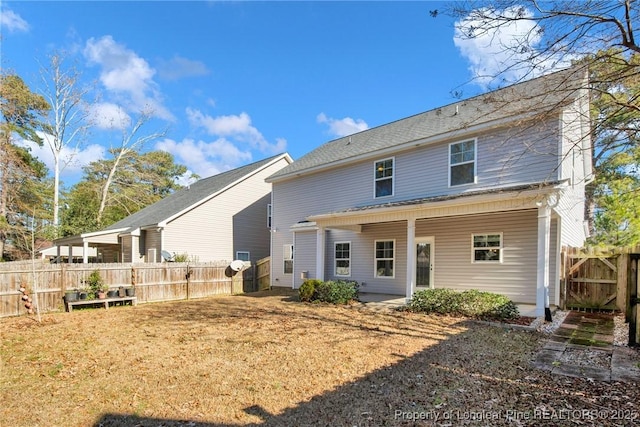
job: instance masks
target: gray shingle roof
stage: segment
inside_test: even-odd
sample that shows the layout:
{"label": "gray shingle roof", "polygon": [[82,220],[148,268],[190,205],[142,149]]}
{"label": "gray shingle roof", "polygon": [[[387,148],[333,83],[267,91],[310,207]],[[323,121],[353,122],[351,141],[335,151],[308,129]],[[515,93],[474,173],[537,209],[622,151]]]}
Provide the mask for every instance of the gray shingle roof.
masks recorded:
{"label": "gray shingle roof", "polygon": [[154,225],[159,223],[212,195],[248,175],[258,170],[283,154],[275,156],[209,177],[200,180],[187,187],[181,189],[153,204],[109,226],[104,230],[113,230],[125,228],[135,229],[139,227]]}
{"label": "gray shingle roof", "polygon": [[331,141],[324,144],[267,178],[270,182],[326,167],[352,159],[359,159],[375,152],[411,142],[445,135],[452,132],[523,115],[549,113],[574,100],[578,90],[585,87],[586,74],[583,68],[574,67],[461,101],[406,118]]}

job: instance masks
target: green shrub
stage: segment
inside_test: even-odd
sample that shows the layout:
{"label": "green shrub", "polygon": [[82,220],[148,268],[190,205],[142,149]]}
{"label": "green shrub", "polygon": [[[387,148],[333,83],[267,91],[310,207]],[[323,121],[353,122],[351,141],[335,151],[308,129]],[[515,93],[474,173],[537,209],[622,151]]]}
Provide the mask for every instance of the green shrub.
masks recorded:
{"label": "green shrub", "polygon": [[458,292],[448,289],[439,288],[435,289],[422,290],[415,293],[408,305],[410,311],[441,314],[451,314],[449,315],[459,314],[460,309],[459,308],[461,300]]}
{"label": "green shrub", "polygon": [[316,279],[309,279],[302,284],[299,291],[300,301],[314,301],[325,302],[335,304],[345,304],[358,298],[358,294],[359,286],[357,282],[340,280],[336,281],[328,281],[324,282]]}
{"label": "green shrub", "polygon": [[304,281],[299,289],[299,297],[301,301],[309,302],[313,300],[316,293],[316,287],[323,282],[317,279],[316,279],[308,279]]}
{"label": "green shrub", "polygon": [[99,270],[94,270],[88,277],[85,282],[87,287],[88,297],[89,299],[93,299],[97,298],[99,292],[106,292],[109,288],[102,278]]}
{"label": "green shrub", "polygon": [[184,252],[186,253],[177,253],[179,254],[174,253],[173,257],[173,261],[176,262],[189,262],[190,260],[188,253]]}
{"label": "green shrub", "polygon": [[517,306],[505,296],[493,293],[475,290],[471,290],[460,292],[448,289],[429,289],[416,292],[408,305],[408,310],[416,312],[431,313],[447,315],[471,317],[481,319],[488,319],[503,320],[517,318],[519,314]]}

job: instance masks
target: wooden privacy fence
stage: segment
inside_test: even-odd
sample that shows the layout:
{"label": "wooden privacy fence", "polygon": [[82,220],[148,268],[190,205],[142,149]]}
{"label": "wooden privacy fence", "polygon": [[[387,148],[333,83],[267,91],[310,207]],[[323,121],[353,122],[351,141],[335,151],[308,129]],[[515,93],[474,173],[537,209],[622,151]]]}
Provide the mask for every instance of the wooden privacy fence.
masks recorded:
{"label": "wooden privacy fence", "polygon": [[21,300],[20,286],[24,286],[36,300],[42,312],[63,310],[63,297],[66,290],[81,289],[86,278],[95,270],[99,270],[102,277],[111,289],[133,286],[139,303],[198,298],[216,295],[227,295],[258,290],[254,273],[255,267],[248,265],[239,273],[232,272],[227,261],[203,263],[159,263],[137,264],[123,263],[101,264],[46,264],[36,261],[36,263],[0,264],[0,317],[20,315],[26,313]]}
{"label": "wooden privacy fence", "polygon": [[617,248],[611,249],[589,248],[563,248],[562,255],[563,264],[561,280],[560,307],[566,309],[617,310],[625,314],[625,319],[629,324],[629,345],[640,344],[640,315],[638,307],[640,303],[640,278],[638,274],[638,263],[640,259],[640,246],[633,248]]}

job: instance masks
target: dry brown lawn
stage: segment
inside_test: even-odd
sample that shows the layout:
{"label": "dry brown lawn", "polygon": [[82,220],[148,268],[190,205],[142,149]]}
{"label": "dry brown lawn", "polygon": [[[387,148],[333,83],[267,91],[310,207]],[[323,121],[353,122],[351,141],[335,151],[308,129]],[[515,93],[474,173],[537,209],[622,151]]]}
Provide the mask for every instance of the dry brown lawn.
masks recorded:
{"label": "dry brown lawn", "polygon": [[[613,414],[634,416],[640,397],[638,385],[597,383],[581,379],[553,376],[530,367],[530,362],[543,341],[537,333],[504,329],[447,317],[434,317],[402,312],[378,312],[358,306],[337,306],[301,304],[290,291],[269,291],[247,295],[103,309],[90,309],[46,315],[40,324],[28,317],[0,319],[0,426],[221,426],[244,425],[267,426],[502,425],[571,425],[575,420],[587,425],[633,425],[637,420],[612,420]],[[588,418],[590,413],[607,410],[607,415]]]}

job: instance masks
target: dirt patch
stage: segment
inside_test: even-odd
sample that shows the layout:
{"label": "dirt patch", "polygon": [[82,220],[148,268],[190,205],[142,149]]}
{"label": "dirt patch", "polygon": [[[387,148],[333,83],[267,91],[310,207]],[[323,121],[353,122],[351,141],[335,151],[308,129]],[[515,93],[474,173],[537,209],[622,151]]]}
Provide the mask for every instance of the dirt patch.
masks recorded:
{"label": "dirt patch", "polygon": [[[627,410],[630,417],[640,399],[639,387],[616,383],[599,385],[585,380],[553,376],[529,365],[545,338],[535,332],[499,328],[453,318],[392,311],[376,312],[356,305],[340,307],[299,303],[289,291],[278,291],[228,297],[104,309],[88,309],[45,316],[42,325],[24,317],[0,320],[0,425],[25,426],[43,425],[54,426],[122,425],[127,426],[345,425],[349,426],[446,425],[443,417],[449,417],[449,425],[558,425],[557,419],[544,419],[549,410]],[[585,425],[621,425],[608,419],[581,421]]]}

